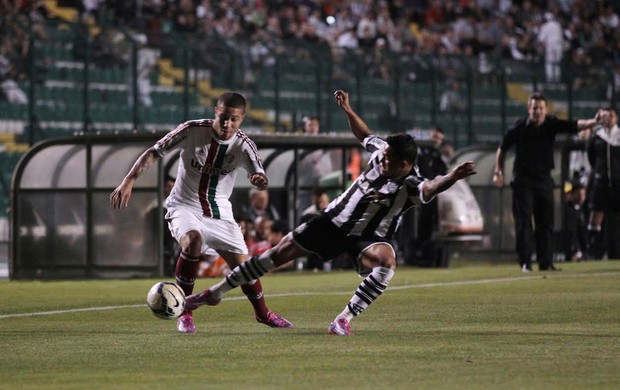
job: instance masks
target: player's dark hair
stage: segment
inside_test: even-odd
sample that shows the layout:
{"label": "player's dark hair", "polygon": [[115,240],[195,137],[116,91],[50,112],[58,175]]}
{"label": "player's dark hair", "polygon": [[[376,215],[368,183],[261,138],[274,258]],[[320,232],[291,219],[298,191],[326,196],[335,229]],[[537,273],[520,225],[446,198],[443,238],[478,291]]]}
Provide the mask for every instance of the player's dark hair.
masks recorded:
{"label": "player's dark hair", "polygon": [[387,142],[394,154],[399,160],[407,161],[411,163],[415,163],[417,157],[417,153],[418,147],[413,137],[408,134],[400,133],[401,134],[391,135],[387,137]]}
{"label": "player's dark hair", "polygon": [[544,101],[546,105],[547,103],[547,99],[543,94],[539,92],[536,92],[529,96],[528,102],[531,102],[532,100],[539,101]]}
{"label": "player's dark hair", "polygon": [[220,105],[232,108],[240,109],[245,112],[246,106],[246,100],[244,96],[236,92],[230,91],[221,94],[218,100],[218,105]]}

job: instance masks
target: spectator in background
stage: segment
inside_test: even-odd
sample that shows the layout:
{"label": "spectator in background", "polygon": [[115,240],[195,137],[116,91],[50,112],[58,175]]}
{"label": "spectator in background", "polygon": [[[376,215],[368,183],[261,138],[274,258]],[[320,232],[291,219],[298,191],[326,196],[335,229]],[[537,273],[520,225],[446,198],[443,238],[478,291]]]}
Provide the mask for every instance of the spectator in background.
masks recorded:
{"label": "spectator in background", "polygon": [[320,122],[317,116],[311,116],[303,119],[303,133],[306,134],[319,134],[320,130]]}
{"label": "spectator in background", "polygon": [[290,230],[287,223],[282,220],[273,221],[273,222],[270,226],[269,236],[269,240],[271,247],[275,246],[282,238],[288,234]]}
{"label": "spectator in background", "polygon": [[4,97],[9,103],[14,104],[24,105],[28,104],[28,98],[26,94],[19,86],[16,81],[17,73],[16,69],[10,61],[10,48],[8,42],[0,42],[0,88]]}
{"label": "spectator in background", "polygon": [[[282,220],[274,221],[270,226],[269,237],[269,249],[278,244],[278,242],[284,238],[290,231],[288,224]],[[282,271],[290,269],[295,262],[291,261],[278,267],[270,272],[275,272]],[[297,263],[301,265],[297,270],[303,270],[303,263]]]}
{"label": "spectator in background", "polygon": [[[299,170],[299,185],[311,188],[318,185],[321,178],[334,171],[334,164],[332,154],[337,152],[323,149],[315,149],[307,152],[301,159]],[[303,119],[303,134],[312,135],[318,135],[321,131],[319,118],[315,116],[311,116]],[[306,205],[308,200],[306,197]]]}
{"label": "spectator in background", "polygon": [[455,154],[455,151],[454,146],[451,141],[445,139],[441,142],[440,147],[441,157],[443,161],[448,167],[450,163]]}
{"label": "spectator in background", "polygon": [[174,26],[176,31],[189,33],[196,32],[198,28],[198,18],[196,12],[196,8],[192,0],[178,0],[178,6],[174,14]]}
{"label": "spectator in background", "polygon": [[369,9],[359,21],[357,25],[356,34],[359,44],[359,48],[371,50],[375,46],[375,42],[377,38],[377,26],[375,20],[374,13]]}
{"label": "spectator in background", "polygon": [[256,238],[255,224],[252,220],[244,216],[240,217],[237,217],[236,220],[238,223],[244,238],[245,243],[248,248],[255,242]]}
{"label": "spectator in background", "polygon": [[560,65],[563,57],[564,41],[564,36],[562,26],[551,12],[547,12],[545,15],[545,23],[543,23],[538,34],[537,40],[542,46],[544,50],[545,72],[547,82],[557,82],[561,81],[561,69]]}
{"label": "spectator in background", "polygon": [[244,211],[244,215],[256,224],[259,222],[259,218],[265,218],[271,220],[280,220],[280,214],[276,208],[270,202],[269,192],[265,190],[260,190],[252,187],[249,192],[249,202]]}
{"label": "spectator in background", "polygon": [[318,215],[322,211],[326,208],[329,203],[330,198],[325,189],[321,187],[316,187],[313,192],[312,197],[312,204],[302,212],[301,224],[302,223],[306,222]]}
{"label": "spectator in background", "polygon": [[[146,107],[152,107],[151,90],[151,75],[157,64],[158,54],[156,51],[147,47],[147,36],[144,34],[138,34],[134,37],[136,46],[137,66],[136,73],[137,77],[136,84],[138,92],[137,101],[139,105]],[[134,102],[133,89],[134,91],[133,73],[131,70],[130,73],[128,91],[129,104],[133,106]],[[133,65],[133,60],[129,62]],[[134,58],[132,54],[130,58]]]}
{"label": "spectator in background", "polygon": [[260,254],[271,248],[270,235],[271,227],[274,221],[266,217],[259,217],[255,223],[256,227],[254,241],[248,248],[249,256]]}
{"label": "spectator in background", "polygon": [[448,83],[449,88],[445,90],[442,94],[440,98],[440,111],[444,113],[451,114],[459,114],[465,112],[466,105],[460,93],[460,86],[459,82],[455,80]]}

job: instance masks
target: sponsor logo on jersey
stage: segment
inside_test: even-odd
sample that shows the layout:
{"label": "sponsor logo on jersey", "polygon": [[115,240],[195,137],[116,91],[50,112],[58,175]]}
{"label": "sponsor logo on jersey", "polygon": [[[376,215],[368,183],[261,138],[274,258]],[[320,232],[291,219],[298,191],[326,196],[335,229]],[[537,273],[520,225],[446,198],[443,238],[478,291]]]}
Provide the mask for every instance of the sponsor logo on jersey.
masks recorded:
{"label": "sponsor logo on jersey", "polygon": [[221,168],[216,168],[211,165],[212,164],[207,164],[203,166],[202,164],[194,159],[192,159],[190,163],[191,167],[202,173],[206,173],[208,175],[227,175],[233,171]]}

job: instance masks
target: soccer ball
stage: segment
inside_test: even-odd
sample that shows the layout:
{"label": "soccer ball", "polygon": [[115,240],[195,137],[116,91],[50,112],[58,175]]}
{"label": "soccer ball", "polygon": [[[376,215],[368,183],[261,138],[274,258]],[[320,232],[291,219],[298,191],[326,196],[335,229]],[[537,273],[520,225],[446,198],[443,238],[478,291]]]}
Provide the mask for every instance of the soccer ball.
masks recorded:
{"label": "soccer ball", "polygon": [[152,312],[156,317],[164,319],[173,319],[178,317],[183,313],[185,306],[185,295],[182,289],[174,283],[170,282],[158,282],[150,289],[147,295],[147,303]]}

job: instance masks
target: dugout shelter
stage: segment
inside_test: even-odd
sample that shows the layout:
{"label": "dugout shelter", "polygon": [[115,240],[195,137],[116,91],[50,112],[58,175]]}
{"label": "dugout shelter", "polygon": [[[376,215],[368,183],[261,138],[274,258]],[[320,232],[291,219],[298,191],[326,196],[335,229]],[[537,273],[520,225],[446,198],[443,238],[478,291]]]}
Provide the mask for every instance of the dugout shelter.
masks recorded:
{"label": "dugout shelter", "polygon": [[[13,175],[11,195],[11,230],[12,242],[8,277],[13,279],[104,278],[148,277],[162,275],[163,232],[164,214],[161,206],[164,200],[163,181],[166,175],[176,176],[178,152],[166,156],[147,171],[136,181],[129,206],[120,210],[110,208],[109,195],[122,180],[140,154],[166,133],[149,133],[114,135],[80,135],[73,137],[46,140],[33,146],[20,160]],[[311,188],[301,188],[297,180],[297,160],[310,151],[319,148],[342,149],[342,172],[346,171],[345,149],[360,146],[351,135],[335,134],[308,136],[288,133],[273,135],[251,135],[259,147],[270,182],[270,189],[274,189],[289,204],[298,204],[298,197]],[[250,185],[245,175],[241,171],[237,177],[236,189],[237,203],[247,199],[247,191],[237,193],[237,189],[249,189]],[[300,217],[298,208],[293,208],[287,216],[292,226]],[[344,180],[338,180],[333,184],[339,192],[344,188]]]}

